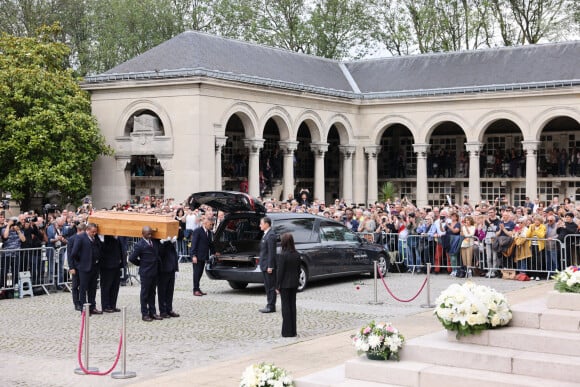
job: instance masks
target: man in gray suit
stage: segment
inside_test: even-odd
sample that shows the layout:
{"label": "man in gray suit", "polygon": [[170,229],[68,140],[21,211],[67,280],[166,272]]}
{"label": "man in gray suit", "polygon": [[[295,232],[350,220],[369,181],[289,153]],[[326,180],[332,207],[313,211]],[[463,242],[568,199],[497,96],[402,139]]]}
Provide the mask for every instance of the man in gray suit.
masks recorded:
{"label": "man in gray suit", "polygon": [[267,304],[265,308],[258,310],[263,313],[271,313],[275,312],[276,304],[276,277],[275,273],[276,265],[276,247],[277,239],[275,234],[271,228],[271,219],[268,217],[263,217],[260,221],[260,228],[264,233],[260,245],[260,268],[263,273],[264,278],[264,282],[267,298]]}

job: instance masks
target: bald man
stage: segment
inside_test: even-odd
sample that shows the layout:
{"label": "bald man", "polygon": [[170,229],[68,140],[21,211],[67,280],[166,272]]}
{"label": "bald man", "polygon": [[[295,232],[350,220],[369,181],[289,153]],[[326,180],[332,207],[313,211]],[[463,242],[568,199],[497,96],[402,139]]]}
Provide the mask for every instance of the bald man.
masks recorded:
{"label": "bald man", "polygon": [[129,258],[129,261],[139,267],[139,272],[141,284],[140,300],[141,306],[142,320],[148,322],[155,320],[163,320],[156,312],[155,301],[156,289],[158,278],[160,261],[159,250],[159,241],[152,238],[152,230],[148,225],[142,228],[142,238],[134,245],[134,249]]}

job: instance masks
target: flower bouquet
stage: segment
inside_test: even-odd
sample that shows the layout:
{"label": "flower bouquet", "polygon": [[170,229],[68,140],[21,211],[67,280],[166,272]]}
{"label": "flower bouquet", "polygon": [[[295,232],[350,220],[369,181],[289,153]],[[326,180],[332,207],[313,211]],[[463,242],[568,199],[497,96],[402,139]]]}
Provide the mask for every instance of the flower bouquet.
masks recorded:
{"label": "flower bouquet", "polygon": [[240,387],[281,387],[294,386],[294,383],[290,375],[283,369],[268,363],[263,362],[258,364],[252,364],[245,369],[240,382]]}
{"label": "flower bouquet", "polygon": [[367,357],[374,360],[399,360],[399,351],[402,347],[404,342],[404,337],[400,334],[398,330],[389,323],[375,323],[373,320],[371,323],[363,327],[352,336],[353,342],[358,354],[366,353]]}
{"label": "flower bouquet", "polygon": [[580,293],[580,268],[577,266],[570,266],[562,271],[558,272],[553,277],[555,281],[554,289],[562,293]]}
{"label": "flower bouquet", "polygon": [[457,332],[456,338],[470,334],[474,334],[486,329],[507,325],[512,318],[512,314],[506,299],[502,294],[486,286],[477,285],[470,281],[461,285],[457,284],[453,284],[443,291],[436,301],[436,307],[434,313],[442,324],[445,329]]}

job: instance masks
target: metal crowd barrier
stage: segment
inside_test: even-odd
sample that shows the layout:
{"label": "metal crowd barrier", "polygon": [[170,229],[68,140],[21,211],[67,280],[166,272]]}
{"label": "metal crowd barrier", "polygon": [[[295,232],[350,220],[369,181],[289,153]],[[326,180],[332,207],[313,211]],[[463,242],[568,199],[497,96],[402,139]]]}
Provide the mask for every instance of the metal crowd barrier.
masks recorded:
{"label": "metal crowd barrier", "polygon": [[[569,266],[580,264],[580,234],[567,235],[562,243],[559,239],[515,238],[505,252],[494,252],[493,244],[496,238],[485,238],[481,240],[472,236],[472,267],[476,275],[501,276],[500,269],[520,271],[547,278],[556,271]],[[432,265],[432,271],[439,272],[450,272],[454,269],[462,266],[461,253],[461,247],[457,257],[457,266],[452,266],[448,252],[444,250],[438,238],[431,238],[427,235],[409,235],[405,238],[400,238],[398,234],[390,233],[358,233],[363,238],[384,245],[390,255],[391,264],[396,264],[398,269],[404,265],[409,271],[413,272],[425,270],[427,262]]]}
{"label": "metal crowd barrier", "polygon": [[58,261],[55,249],[50,247],[10,250],[0,250],[0,291],[12,291],[19,285],[19,272],[29,271],[31,275],[30,279],[33,289],[41,288],[46,294],[49,294],[49,287],[55,286],[55,276],[58,272]]}

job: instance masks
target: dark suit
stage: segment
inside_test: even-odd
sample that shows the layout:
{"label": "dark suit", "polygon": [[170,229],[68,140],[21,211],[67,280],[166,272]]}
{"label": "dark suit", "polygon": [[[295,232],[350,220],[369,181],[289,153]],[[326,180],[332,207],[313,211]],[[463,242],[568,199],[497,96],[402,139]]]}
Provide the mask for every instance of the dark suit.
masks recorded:
{"label": "dark suit", "polygon": [[[260,244],[260,252],[259,256],[260,260],[259,264],[264,277],[264,282],[267,298],[267,304],[266,309],[273,311],[275,310],[276,302],[276,248],[277,238],[271,227],[263,237]],[[272,273],[270,275],[267,271],[268,267],[272,269]]]}
{"label": "dark suit", "polygon": [[296,336],[296,296],[299,285],[299,280],[301,260],[298,252],[284,252],[276,257],[277,264],[276,288],[280,290],[280,294],[283,320],[281,333],[283,337],[292,337]]}
{"label": "dark suit", "polygon": [[156,314],[155,301],[155,293],[157,284],[160,260],[159,253],[159,241],[153,239],[149,242],[142,238],[141,240],[134,245],[133,251],[129,257],[129,261],[139,267],[139,272],[141,284],[140,300],[141,304],[141,310],[142,316],[150,316]]}
{"label": "dark suit", "polygon": [[200,285],[199,287],[200,280],[203,274],[205,263],[214,252],[213,241],[213,234],[211,230],[206,232],[205,227],[198,227],[193,232],[191,238],[191,245],[190,254],[193,259],[194,255],[197,259],[197,263],[193,263],[193,292],[200,291]]}
{"label": "dark suit", "polygon": [[173,299],[175,282],[175,274],[178,270],[178,257],[175,244],[171,242],[166,242],[161,244],[159,250],[161,261],[158,285],[158,301],[160,314],[167,314],[173,311],[172,303]]}
{"label": "dark suit", "polygon": [[79,234],[71,236],[68,240],[67,247],[67,260],[69,269],[75,269],[75,274],[71,276],[71,292],[74,305],[77,309],[82,306],[79,299],[79,274],[77,266],[76,260],[72,258],[72,251]]}
{"label": "dark suit", "polygon": [[71,257],[74,261],[79,275],[79,301],[82,306],[88,301],[91,305],[90,310],[96,309],[96,301],[95,301],[99,269],[99,264],[102,254],[100,240],[96,237],[91,241],[87,233],[85,232],[76,236],[71,252]]}
{"label": "dark suit", "polygon": [[119,292],[121,271],[125,255],[125,252],[121,243],[120,240],[112,236],[108,235],[104,237],[103,250],[103,257],[100,263],[100,274],[101,280],[100,284],[101,290],[101,303],[103,309],[115,309]]}

